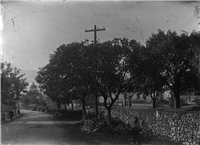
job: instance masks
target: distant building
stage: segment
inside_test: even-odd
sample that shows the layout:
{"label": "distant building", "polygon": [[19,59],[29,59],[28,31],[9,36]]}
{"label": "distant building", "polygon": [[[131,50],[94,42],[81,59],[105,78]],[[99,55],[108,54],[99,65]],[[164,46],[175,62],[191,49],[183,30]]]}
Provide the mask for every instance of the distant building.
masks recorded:
{"label": "distant building", "polygon": [[33,83],[35,82],[33,82],[30,88],[30,91],[37,91],[37,86]]}

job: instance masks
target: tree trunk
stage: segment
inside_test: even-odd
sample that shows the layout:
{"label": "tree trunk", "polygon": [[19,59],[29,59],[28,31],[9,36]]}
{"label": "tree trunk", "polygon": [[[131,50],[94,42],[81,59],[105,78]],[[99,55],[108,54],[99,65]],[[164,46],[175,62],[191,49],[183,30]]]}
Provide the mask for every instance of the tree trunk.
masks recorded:
{"label": "tree trunk", "polygon": [[190,91],[189,89],[188,96],[188,101],[191,101]]}
{"label": "tree trunk", "polygon": [[82,104],[82,116],[83,120],[86,120],[86,116],[87,118],[86,114],[87,116],[85,106],[85,101],[84,96],[82,100],[81,98]]}
{"label": "tree trunk", "polygon": [[71,101],[71,108],[73,112],[74,110],[74,108],[73,101]]}
{"label": "tree trunk", "polygon": [[66,104],[64,104],[64,107],[66,111],[67,109]]}
{"label": "tree trunk", "polygon": [[179,109],[180,107],[180,93],[178,92],[176,92],[174,96],[175,98],[175,105],[176,109]]}
{"label": "tree trunk", "polygon": [[175,103],[175,109],[179,109],[180,107],[180,87],[181,81],[180,74],[176,74],[178,75],[175,75],[175,84],[173,88],[174,99]]}
{"label": "tree trunk", "polygon": [[129,96],[129,109],[132,105],[132,101],[131,103],[132,99],[132,96]]}
{"label": "tree trunk", "polygon": [[162,91],[160,94],[161,96],[160,95],[160,100],[164,100]]}
{"label": "tree trunk", "polygon": [[57,104],[57,109],[60,110],[61,105],[58,101]]}
{"label": "tree trunk", "polygon": [[123,97],[123,106],[127,106],[127,101],[126,103],[127,98],[127,94],[125,93]]}
{"label": "tree trunk", "polygon": [[171,99],[171,107],[174,108],[175,106],[175,102],[174,104],[175,100],[174,94]]}
{"label": "tree trunk", "polygon": [[96,118],[98,115],[98,95],[95,96],[95,101],[96,113]]}
{"label": "tree trunk", "polygon": [[107,125],[110,126],[111,124],[111,108],[109,107],[105,108],[107,109],[108,114],[107,118],[108,116],[107,121]]}
{"label": "tree trunk", "polygon": [[155,109],[156,105],[156,99],[153,99],[153,109]]}
{"label": "tree trunk", "polygon": [[173,95],[174,105],[175,109],[179,109],[180,107],[180,91],[179,93],[178,89],[176,89],[173,91]]}

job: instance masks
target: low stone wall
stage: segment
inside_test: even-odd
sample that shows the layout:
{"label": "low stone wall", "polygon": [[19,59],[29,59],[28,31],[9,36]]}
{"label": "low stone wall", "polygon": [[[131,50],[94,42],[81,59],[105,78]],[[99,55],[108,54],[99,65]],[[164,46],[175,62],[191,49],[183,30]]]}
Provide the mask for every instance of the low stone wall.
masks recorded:
{"label": "low stone wall", "polygon": [[129,124],[132,126],[136,126],[137,120],[143,131],[147,132],[151,132],[154,134],[166,136],[175,141],[180,142],[187,145],[199,145],[200,141],[200,112],[166,112],[146,111],[144,112],[128,110],[112,110],[112,117],[116,117]]}

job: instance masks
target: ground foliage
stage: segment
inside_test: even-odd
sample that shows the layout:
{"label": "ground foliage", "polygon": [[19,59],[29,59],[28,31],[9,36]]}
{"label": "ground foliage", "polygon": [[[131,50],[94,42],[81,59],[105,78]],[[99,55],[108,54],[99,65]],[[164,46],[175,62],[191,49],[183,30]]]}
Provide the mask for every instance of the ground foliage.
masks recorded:
{"label": "ground foliage", "polygon": [[97,117],[90,119],[89,119],[85,121],[83,127],[82,126],[82,131],[89,133],[94,133],[92,132],[103,134],[108,134],[125,135],[132,135],[136,136],[140,135],[144,135],[144,133],[141,129],[137,124],[137,119],[135,120],[136,124],[134,127],[131,127],[130,124],[127,124],[118,118],[115,118],[111,117],[111,125],[108,125],[107,122],[107,116],[105,112],[101,112]]}
{"label": "ground foliage", "polygon": [[107,125],[107,112],[101,112],[98,116],[97,118],[92,118],[84,121],[82,125],[81,123],[81,130],[83,133],[87,133],[88,135],[95,134],[99,135],[100,136],[110,136],[120,138],[126,138],[130,143],[131,144],[140,144],[147,143],[160,144],[162,141],[162,144],[180,144],[175,142],[170,142],[168,137],[162,136],[157,136],[152,133],[151,130],[147,130],[147,126],[148,126],[145,121],[140,120],[137,116],[135,117],[134,118],[134,125],[130,125],[130,124],[124,121],[117,117],[111,117],[111,124],[109,125]]}
{"label": "ground foliage", "polygon": [[94,111],[88,112],[88,118],[87,120],[83,120],[81,114],[81,110],[73,110],[75,111],[67,110],[60,110],[54,111],[56,110],[52,111],[52,112],[57,120],[74,121],[74,125],[67,125],[66,128],[71,128],[70,131],[70,135],[69,133],[68,135],[69,131],[67,131],[67,138],[70,138],[77,141],[78,141],[79,139],[80,143],[86,142],[88,144],[93,144],[99,142],[114,144],[141,144],[145,143],[152,144],[178,144],[180,143],[173,142],[171,141],[167,138],[163,136],[157,136],[153,135],[153,133],[148,130],[147,129],[147,125],[145,121],[141,121],[140,117],[134,117],[133,124],[131,125],[126,122],[127,121],[122,121],[121,118],[113,117],[111,119],[111,124],[109,127],[107,124],[107,112],[106,110],[102,110],[96,119]]}

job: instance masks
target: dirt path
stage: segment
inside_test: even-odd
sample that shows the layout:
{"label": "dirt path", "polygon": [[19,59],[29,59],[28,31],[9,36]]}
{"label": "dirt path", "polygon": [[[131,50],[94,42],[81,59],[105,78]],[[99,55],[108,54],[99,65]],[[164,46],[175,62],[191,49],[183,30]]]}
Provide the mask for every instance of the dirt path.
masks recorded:
{"label": "dirt path", "polygon": [[24,144],[28,145],[37,144],[37,145],[52,144],[66,145],[69,144],[67,140],[64,136],[63,131],[59,126],[58,128],[58,124],[62,124],[64,122],[57,122],[52,116],[52,115],[41,112],[33,111],[28,111],[22,110],[23,116],[23,117],[17,119],[11,122],[6,123],[2,124],[1,129],[1,143],[4,144],[11,144],[15,145],[19,144],[20,145]]}

